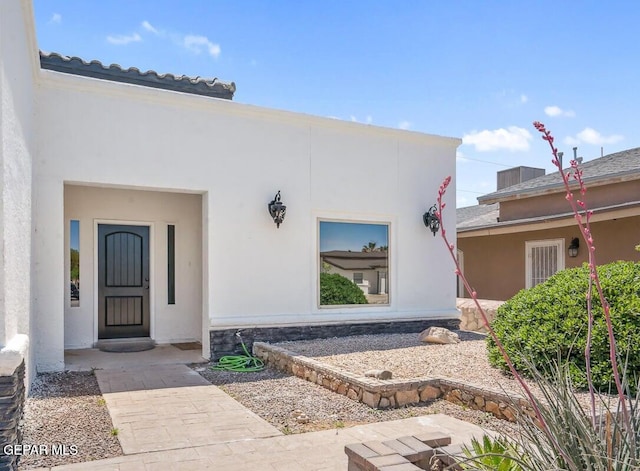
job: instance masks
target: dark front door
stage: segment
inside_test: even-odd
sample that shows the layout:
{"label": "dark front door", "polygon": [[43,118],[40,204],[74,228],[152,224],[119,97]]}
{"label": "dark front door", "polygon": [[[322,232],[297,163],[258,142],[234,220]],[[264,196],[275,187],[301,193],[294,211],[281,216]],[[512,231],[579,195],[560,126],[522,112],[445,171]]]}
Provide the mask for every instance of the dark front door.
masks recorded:
{"label": "dark front door", "polygon": [[149,337],[149,319],[150,315],[149,302],[149,226],[110,225],[98,224],[98,318],[99,322],[98,335],[99,339],[134,337]]}

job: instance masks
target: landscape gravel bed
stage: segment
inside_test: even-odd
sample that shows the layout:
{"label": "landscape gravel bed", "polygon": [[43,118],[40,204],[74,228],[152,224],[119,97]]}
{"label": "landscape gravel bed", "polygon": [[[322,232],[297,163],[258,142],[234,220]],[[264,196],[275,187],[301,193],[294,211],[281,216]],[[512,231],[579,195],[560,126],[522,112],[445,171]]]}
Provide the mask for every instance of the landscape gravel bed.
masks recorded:
{"label": "landscape gravel bed", "polygon": [[[486,335],[467,331],[456,331],[461,341],[455,344],[428,344],[420,341],[418,333],[403,334],[366,335],[303,341],[290,341],[273,344],[291,351],[363,376],[367,370],[384,369],[391,371],[394,379],[407,379],[421,377],[447,378],[457,380],[477,387],[506,393],[510,395],[523,395],[520,384],[511,376],[490,365],[487,356]],[[588,393],[575,393],[583,407],[588,408],[589,398]],[[535,396],[542,397],[540,390],[533,381],[525,381]]]}
{"label": "landscape gravel bed", "polygon": [[[94,460],[119,456],[123,454],[105,403],[101,395],[95,376],[90,373],[66,372],[40,374],[36,377],[26,401],[23,419],[21,423],[22,441],[24,445],[45,445],[48,453],[23,455],[19,462],[19,469],[24,470],[40,467],[47,467]],[[65,445],[66,455],[52,455],[53,445]]]}
{"label": "landscape gravel bed", "polygon": [[204,367],[200,365],[195,367],[203,377],[219,387],[239,402],[286,434],[306,432],[329,429],[338,429],[355,425],[401,419],[411,417],[441,413],[478,425],[486,429],[506,432],[512,428],[510,423],[498,419],[487,413],[463,408],[443,400],[438,400],[430,403],[396,409],[377,410],[299,378],[268,368],[260,372],[248,373],[237,373],[213,371],[208,366]]}

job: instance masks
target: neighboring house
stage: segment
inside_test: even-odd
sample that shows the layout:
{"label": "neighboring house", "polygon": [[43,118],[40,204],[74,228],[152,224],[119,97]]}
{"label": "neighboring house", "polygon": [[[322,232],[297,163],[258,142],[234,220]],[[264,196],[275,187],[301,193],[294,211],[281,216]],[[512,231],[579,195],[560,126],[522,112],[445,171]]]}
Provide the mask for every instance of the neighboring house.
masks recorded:
{"label": "neighboring house", "polygon": [[[237,329],[273,329],[281,335],[331,334],[337,326],[389,326],[394,323],[417,326],[426,322],[457,323],[453,278],[441,276],[441,267],[450,265],[446,249],[423,225],[422,214],[434,203],[441,179],[455,173],[455,152],[461,140],[258,107],[233,102],[234,84],[145,72],[38,52],[30,0],[1,0],[0,5],[0,219],[3,249],[0,253],[0,344],[28,336],[30,366],[42,371],[64,370],[64,350],[91,347],[103,339],[143,337],[164,343],[200,340],[205,358],[233,347]],[[326,220],[386,225],[388,233],[388,278],[378,266],[379,278],[369,278],[374,291],[390,293],[388,305],[319,307],[319,223]],[[267,208],[278,190],[287,209],[284,221],[277,227]],[[71,248],[78,251],[73,270],[79,292],[71,291]],[[445,199],[453,207],[454,190]],[[445,227],[453,233],[453,218]]]}
{"label": "neighboring house", "polygon": [[[459,256],[464,260],[464,273],[480,297],[487,299],[506,300],[521,290],[540,283],[559,270],[578,266],[587,261],[587,251],[565,195],[561,176],[558,171],[540,176],[541,169],[517,168],[499,173],[498,191],[477,198],[481,205],[457,209],[457,231]],[[633,249],[640,241],[640,147],[604,156],[580,164],[587,190],[584,200],[592,211],[591,228],[596,246],[597,263],[601,264],[619,260],[640,260],[640,254]],[[577,190],[574,197],[582,198]]]}
{"label": "neighboring house", "polygon": [[365,295],[388,295],[387,284],[388,258],[386,251],[380,250],[368,252],[358,252],[334,250],[332,251],[320,252],[320,257],[321,263],[327,263],[323,266],[323,270],[330,273],[337,273],[352,281],[360,287]]}

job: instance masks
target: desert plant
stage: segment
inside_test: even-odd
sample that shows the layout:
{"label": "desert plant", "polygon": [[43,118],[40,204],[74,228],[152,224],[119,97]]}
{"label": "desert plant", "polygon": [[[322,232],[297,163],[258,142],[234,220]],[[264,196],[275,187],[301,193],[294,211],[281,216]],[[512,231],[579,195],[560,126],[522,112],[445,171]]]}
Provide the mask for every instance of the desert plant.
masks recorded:
{"label": "desert plant", "polygon": [[492,437],[488,435],[484,435],[481,439],[472,438],[469,446],[463,446],[463,452],[466,459],[462,460],[459,464],[463,470],[494,471],[522,471],[523,469],[519,462],[521,461],[521,451],[509,440],[503,437]]}
{"label": "desert plant", "polygon": [[354,283],[348,279],[338,274],[320,273],[320,304],[325,305],[368,304],[367,300],[362,290]]}
{"label": "desert plant", "polygon": [[[509,370],[520,385],[528,401],[527,407],[521,407],[519,402],[513,402],[519,412],[517,418],[521,432],[515,436],[499,438],[505,446],[503,456],[512,459],[516,450],[522,470],[617,471],[628,471],[640,469],[640,451],[637,445],[640,434],[640,415],[636,402],[628,399],[629,386],[625,368],[620,368],[612,311],[596,268],[595,246],[590,227],[592,212],[587,209],[584,197],[586,190],[578,164],[575,160],[571,160],[571,171],[565,173],[558,158],[558,152],[553,144],[554,138],[540,122],[533,124],[550,146],[554,163],[560,170],[569,203],[589,253],[587,285],[586,291],[575,294],[586,298],[586,308],[583,317],[587,330],[584,352],[585,380],[589,390],[590,407],[587,412],[577,399],[570,373],[572,366],[561,358],[559,362],[551,363],[546,371],[540,372],[532,362],[525,366],[542,392],[542,398],[534,396],[489,321],[477,298],[477,294],[462,274],[457,259],[454,245],[449,242],[443,224],[441,234],[456,267],[456,272],[479,309],[483,322]],[[594,389],[591,357],[593,344],[604,340],[594,337],[594,324],[603,321],[612,380],[615,387],[617,404],[613,410],[607,400]],[[442,222],[444,204],[442,199],[452,178],[447,177],[438,192],[436,217]],[[602,310],[597,320],[593,304],[594,291]],[[570,181],[572,177],[576,182],[581,198],[575,198]],[[517,351],[512,355],[526,358],[527,351]],[[596,409],[596,401],[600,403],[599,416]],[[460,462],[470,462],[467,458]]]}

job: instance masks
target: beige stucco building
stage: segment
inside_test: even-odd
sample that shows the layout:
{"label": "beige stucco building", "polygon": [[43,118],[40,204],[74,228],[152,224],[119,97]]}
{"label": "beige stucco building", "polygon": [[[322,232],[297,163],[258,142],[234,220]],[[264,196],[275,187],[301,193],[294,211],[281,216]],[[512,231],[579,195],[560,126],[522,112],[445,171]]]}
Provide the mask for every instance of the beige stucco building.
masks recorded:
{"label": "beige stucco building", "polygon": [[[588,253],[566,198],[561,176],[557,171],[550,174],[539,176],[502,188],[495,192],[478,198],[480,205],[457,210],[457,227],[458,247],[464,261],[464,273],[481,298],[507,300],[522,289],[543,281],[558,270],[579,266],[588,260]],[[584,200],[592,211],[591,229],[596,246],[596,262],[601,264],[619,260],[640,261],[640,253],[634,249],[640,242],[640,147],[594,159],[581,165],[587,190]],[[568,248],[578,242],[577,252]]]}

